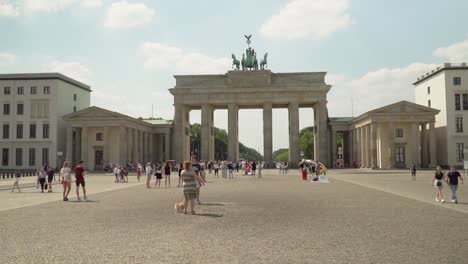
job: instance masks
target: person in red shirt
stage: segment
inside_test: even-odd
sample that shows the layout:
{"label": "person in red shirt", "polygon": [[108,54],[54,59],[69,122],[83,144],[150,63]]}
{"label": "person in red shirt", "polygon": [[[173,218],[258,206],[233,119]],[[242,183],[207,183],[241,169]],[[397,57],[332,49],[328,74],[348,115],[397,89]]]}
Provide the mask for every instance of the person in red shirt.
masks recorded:
{"label": "person in red shirt", "polygon": [[83,190],[84,198],[87,202],[88,199],[86,195],[85,182],[84,176],[86,172],[84,169],[83,164],[84,163],[81,159],[79,162],[79,163],[74,169],[76,181],[76,189],[77,197],[78,201],[82,201],[81,200],[79,193],[79,186],[81,185]]}

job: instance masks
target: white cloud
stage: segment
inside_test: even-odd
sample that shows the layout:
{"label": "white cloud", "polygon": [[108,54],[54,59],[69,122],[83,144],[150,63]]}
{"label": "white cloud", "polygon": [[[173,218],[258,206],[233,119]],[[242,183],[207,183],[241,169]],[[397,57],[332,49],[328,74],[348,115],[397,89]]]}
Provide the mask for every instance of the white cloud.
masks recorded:
{"label": "white cloud", "polygon": [[183,49],[159,43],[149,42],[145,42],[140,49],[144,59],[144,67],[148,69],[165,70],[172,70],[176,72],[173,72],[178,74],[219,73],[223,73],[230,69],[231,65],[231,61],[228,57],[224,58],[219,58],[211,57],[202,53],[185,51]]}
{"label": "white cloud", "polygon": [[19,12],[17,7],[16,7],[7,1],[2,1],[0,0],[0,18],[1,16],[14,17],[19,16]]}
{"label": "white cloud", "polygon": [[0,53],[0,66],[4,66],[11,65],[17,62],[17,58],[14,54],[8,53]]}
{"label": "white cloud", "polygon": [[56,72],[60,73],[84,83],[89,84],[90,81],[91,71],[89,68],[79,62],[69,62],[53,61],[45,65],[45,70],[51,72]]}
{"label": "white cloud", "polygon": [[447,60],[447,62],[452,62],[456,63],[463,62],[468,62],[468,39],[463,41],[455,43],[446,47],[441,47],[436,49],[433,53],[433,55],[437,57],[441,57]]}
{"label": "white cloud", "polygon": [[269,18],[260,28],[260,33],[267,37],[272,38],[300,39],[304,38],[321,39],[325,39],[335,32],[347,28],[352,22],[350,15],[348,12],[349,0],[290,0],[285,7],[276,14]]}
{"label": "white cloud", "polygon": [[31,12],[53,12],[63,10],[71,7],[78,3],[82,7],[98,7],[102,5],[102,0],[25,0],[25,9]]}
{"label": "white cloud", "polygon": [[126,1],[120,1],[112,4],[110,8],[107,11],[104,21],[104,27],[111,29],[124,29],[136,27],[144,25],[149,23],[153,19],[156,14],[156,12],[142,3],[129,3]]}
{"label": "white cloud", "polygon": [[340,80],[336,86],[332,88],[328,96],[330,116],[351,116],[351,104],[353,101],[354,117],[367,111],[393,103],[398,101],[405,100],[414,102],[414,86],[411,84],[415,82],[417,77],[435,68],[436,64],[413,63],[409,65],[401,68],[384,68],[374,71],[369,72],[362,76],[356,79],[348,79]]}

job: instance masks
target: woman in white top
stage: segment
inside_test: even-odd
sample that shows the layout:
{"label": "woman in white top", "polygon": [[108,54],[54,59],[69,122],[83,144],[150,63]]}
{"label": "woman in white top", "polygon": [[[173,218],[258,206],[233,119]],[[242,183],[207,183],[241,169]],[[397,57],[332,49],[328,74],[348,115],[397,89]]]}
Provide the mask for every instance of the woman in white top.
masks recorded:
{"label": "woman in white top", "polygon": [[72,183],[71,170],[68,161],[65,161],[62,168],[60,172],[60,176],[62,177],[62,181],[61,182],[63,185],[63,201],[68,201],[68,196],[71,190],[71,181]]}
{"label": "woman in white top", "polygon": [[150,183],[152,175],[152,167],[150,162],[149,161],[146,165],[146,174],[147,178],[146,185],[147,188],[151,188],[150,185]]}

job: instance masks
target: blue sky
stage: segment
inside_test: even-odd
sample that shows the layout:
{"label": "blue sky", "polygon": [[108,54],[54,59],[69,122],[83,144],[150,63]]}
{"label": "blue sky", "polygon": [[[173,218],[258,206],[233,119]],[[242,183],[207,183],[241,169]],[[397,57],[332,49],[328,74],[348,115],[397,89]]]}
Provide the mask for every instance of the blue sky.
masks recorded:
{"label": "blue sky", "polygon": [[[351,97],[354,104],[354,115],[401,100],[415,100],[411,81],[439,63],[468,61],[468,23],[466,19],[468,1],[456,0],[447,1],[321,0],[216,1],[212,0],[189,1],[49,0],[28,0],[20,1],[0,0],[0,73],[57,71],[92,85],[92,104],[134,116],[150,116],[153,103],[156,116],[172,119],[172,98],[166,90],[174,85],[173,74],[225,73],[229,69],[231,52],[240,55],[246,46],[243,34],[253,34],[252,45],[260,54],[269,53],[269,68],[274,72],[313,71],[328,71],[327,83],[334,85],[328,96],[329,113],[333,116],[351,116]],[[240,141],[263,152],[261,111],[240,111]],[[287,110],[274,110],[274,148],[287,147]],[[215,111],[215,125],[222,128],[227,126],[227,111]],[[301,109],[301,127],[312,125],[312,109]],[[194,123],[200,120],[200,111],[193,111],[191,118]]]}

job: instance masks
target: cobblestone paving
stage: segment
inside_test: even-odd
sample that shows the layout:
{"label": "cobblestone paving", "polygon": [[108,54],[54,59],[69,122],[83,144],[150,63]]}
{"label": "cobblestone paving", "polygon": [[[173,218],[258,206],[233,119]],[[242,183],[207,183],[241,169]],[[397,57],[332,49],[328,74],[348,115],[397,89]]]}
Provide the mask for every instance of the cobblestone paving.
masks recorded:
{"label": "cobblestone paving", "polygon": [[276,171],[264,172],[264,179],[251,179],[244,176],[230,180],[209,178],[209,183],[202,191],[202,205],[196,208],[199,215],[194,216],[175,213],[173,208],[176,201],[181,200],[181,189],[146,189],[141,185],[90,195],[91,202],[68,202],[56,201],[0,212],[0,263],[244,263],[462,263],[468,263],[468,237],[467,214],[462,212],[340,180],[341,175],[330,170],[331,184],[316,184],[301,182],[299,172],[291,171],[288,176],[279,176]]}

